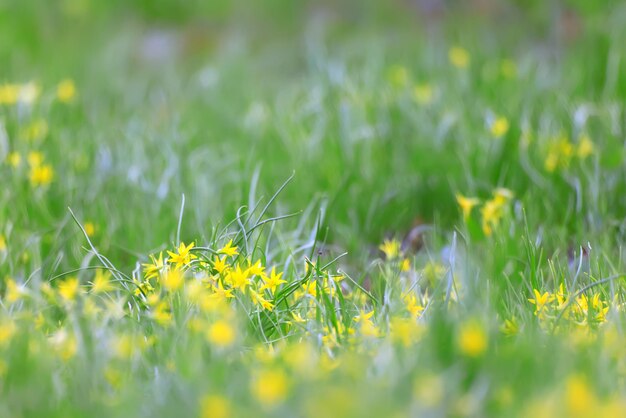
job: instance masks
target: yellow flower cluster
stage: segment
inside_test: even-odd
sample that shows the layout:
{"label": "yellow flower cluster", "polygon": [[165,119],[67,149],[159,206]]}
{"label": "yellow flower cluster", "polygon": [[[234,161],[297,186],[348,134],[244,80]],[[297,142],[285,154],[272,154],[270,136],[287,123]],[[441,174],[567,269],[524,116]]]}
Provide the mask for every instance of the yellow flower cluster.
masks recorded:
{"label": "yellow flower cluster", "polygon": [[562,170],[568,168],[575,157],[581,160],[585,159],[594,153],[595,149],[593,142],[587,134],[582,134],[578,139],[577,143],[572,143],[566,135],[562,134],[548,141],[544,167],[547,172],[554,172],[558,169]]}
{"label": "yellow flower cluster", "polygon": [[599,325],[607,322],[607,315],[610,309],[609,303],[603,299],[600,293],[592,293],[588,295],[584,293],[577,295],[570,295],[562,282],[557,291],[553,293],[545,291],[543,293],[536,289],[533,289],[533,297],[528,299],[530,303],[534,305],[534,313],[541,321],[552,320],[561,317],[574,323],[581,326],[588,325]]}
{"label": "yellow flower cluster", "polygon": [[[492,194],[492,198],[484,202],[480,208],[481,220],[481,224],[483,232],[486,236],[490,236],[499,225],[507,212],[509,203],[513,198],[513,194],[509,189],[503,188],[496,188]],[[478,198],[472,197],[467,197],[457,193],[455,197],[460,208],[465,222],[469,220],[471,216],[473,208],[479,206],[481,202]]]}

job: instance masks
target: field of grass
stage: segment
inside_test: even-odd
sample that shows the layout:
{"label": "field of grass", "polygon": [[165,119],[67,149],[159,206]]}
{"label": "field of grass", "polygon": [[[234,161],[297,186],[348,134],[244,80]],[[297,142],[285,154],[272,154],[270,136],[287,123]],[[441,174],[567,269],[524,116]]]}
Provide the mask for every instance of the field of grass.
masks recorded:
{"label": "field of grass", "polygon": [[626,5],[616,1],[282,1],[194,1],[0,0],[0,417],[608,417],[626,417],[626,42]]}

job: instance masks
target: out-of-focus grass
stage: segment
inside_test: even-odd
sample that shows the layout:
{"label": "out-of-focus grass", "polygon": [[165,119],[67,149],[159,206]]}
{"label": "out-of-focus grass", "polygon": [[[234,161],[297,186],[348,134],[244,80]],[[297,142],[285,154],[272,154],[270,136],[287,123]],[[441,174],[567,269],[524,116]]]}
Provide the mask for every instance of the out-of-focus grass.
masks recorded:
{"label": "out-of-focus grass", "polygon": [[[225,400],[236,415],[249,415],[261,407],[267,415],[363,415],[501,416],[549,414],[560,416],[620,416],[622,395],[623,248],[626,210],[623,101],[626,95],[624,7],[618,3],[497,2],[486,9],[452,3],[429,14],[415,2],[113,2],[68,0],[60,2],[11,1],[0,3],[0,85],[35,83],[41,94],[31,103],[0,103],[0,276],[3,290],[0,324],[0,411],[11,416],[170,416],[176,413],[217,415]],[[206,264],[186,260],[184,286],[171,286],[173,268],[161,268],[148,291],[140,263],[181,242],[194,242]],[[236,278],[216,271],[214,253],[232,237],[242,254],[227,261],[249,273],[250,288],[236,288]],[[382,254],[377,247],[385,238],[402,240],[416,223],[424,230],[420,251]],[[274,290],[260,289],[264,275],[251,273],[246,257],[282,272],[287,283]],[[40,152],[55,173],[49,185],[33,185],[30,152]],[[260,210],[244,224],[249,209],[262,207],[293,172],[293,180],[278,194],[263,219],[299,214],[252,229]],[[109,262],[119,270],[111,277],[114,289],[94,291],[94,267]],[[66,103],[58,99],[58,84],[67,78],[76,84],[76,94]],[[235,292],[232,309],[213,302],[220,285]],[[464,218],[457,201],[458,194],[481,200]],[[100,255],[95,255],[67,209],[73,210]],[[80,280],[80,289],[67,290],[67,274]],[[276,306],[260,306],[253,290]],[[223,345],[227,332],[235,332],[236,340]]]}

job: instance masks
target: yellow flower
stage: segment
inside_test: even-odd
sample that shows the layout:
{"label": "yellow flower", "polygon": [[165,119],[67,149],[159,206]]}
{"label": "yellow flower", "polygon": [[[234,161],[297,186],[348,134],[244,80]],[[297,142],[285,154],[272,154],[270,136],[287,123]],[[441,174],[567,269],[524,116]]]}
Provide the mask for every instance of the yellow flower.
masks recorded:
{"label": "yellow flower", "polygon": [[417,302],[417,297],[413,294],[409,294],[411,295],[407,295],[403,298],[406,305],[406,308],[410,315],[415,318],[419,316],[423,312],[425,308],[422,304]]}
{"label": "yellow flower", "polygon": [[0,252],[5,251],[6,251],[7,247],[6,240],[4,236],[5,235],[0,234]]}
{"label": "yellow flower", "polygon": [[461,325],[458,337],[458,347],[463,354],[469,357],[477,357],[482,355],[487,349],[487,335],[483,326],[478,321],[470,321]]}
{"label": "yellow flower", "polygon": [[510,126],[507,118],[500,116],[495,119],[491,125],[491,133],[495,138],[499,138],[505,135],[508,131]]}
{"label": "yellow flower", "polygon": [[233,256],[238,255],[238,247],[236,246],[232,246],[232,238],[225,246],[218,250],[218,253],[227,255],[228,256]]}
{"label": "yellow flower", "polygon": [[252,265],[249,266],[247,270],[247,274],[250,276],[256,276],[254,275],[261,277],[265,276],[265,269],[260,260],[256,260],[258,261]]}
{"label": "yellow flower", "polygon": [[255,305],[259,305],[264,309],[271,311],[273,310],[274,306],[271,302],[268,301],[261,295],[257,292],[251,289],[250,291],[251,297],[252,300]]}
{"label": "yellow flower", "polygon": [[17,329],[16,325],[12,320],[8,319],[3,319],[0,323],[0,346],[4,346],[8,345],[8,344],[15,333]]}
{"label": "yellow flower", "polygon": [[572,376],[567,379],[565,387],[565,405],[568,417],[587,417],[598,416],[593,412],[597,412],[597,399],[586,379],[581,376]]}
{"label": "yellow flower", "polygon": [[573,146],[566,136],[562,135],[559,137],[551,141],[548,147],[547,154],[544,164],[546,171],[553,172],[558,168],[566,168],[569,166],[574,150]]}
{"label": "yellow flower", "polygon": [[467,221],[469,218],[472,210],[475,206],[479,204],[480,200],[476,198],[466,197],[458,193],[457,192],[456,199],[458,204],[462,211],[464,221]]}
{"label": "yellow flower", "polygon": [[37,167],[41,165],[43,163],[44,157],[42,153],[37,151],[32,151],[28,153],[27,158],[28,163],[31,168]]}
{"label": "yellow flower", "polygon": [[102,293],[111,291],[115,289],[113,284],[110,279],[111,273],[108,271],[101,269],[96,271],[94,280],[92,283],[91,291],[94,293]]}
{"label": "yellow flower", "polygon": [[154,307],[151,314],[154,320],[161,325],[165,326],[169,325],[172,321],[172,315],[170,311],[169,306],[165,301],[158,301]]}
{"label": "yellow flower", "polygon": [[414,319],[393,317],[390,322],[391,337],[394,342],[399,343],[406,347],[408,347],[416,341],[421,336],[423,329],[418,325]]}
{"label": "yellow flower", "polygon": [[72,277],[74,278],[69,278],[59,284],[58,288],[58,292],[64,300],[69,302],[75,300],[76,296],[79,291],[79,282],[78,278]]}
{"label": "yellow flower", "polygon": [[578,146],[576,151],[576,155],[581,159],[585,159],[586,158],[594,153],[594,145],[592,141],[588,135],[584,134],[579,139]]}
{"label": "yellow flower", "polygon": [[215,258],[213,264],[214,269],[220,274],[224,273],[228,271],[229,267],[226,262],[226,257],[224,257],[220,258],[219,256],[215,256]]}
{"label": "yellow flower", "polygon": [[89,237],[92,237],[95,233],[95,226],[91,221],[90,223],[89,221],[84,223],[83,227],[86,233]]}
{"label": "yellow flower", "polygon": [[21,154],[15,151],[8,154],[7,159],[8,164],[12,166],[13,168],[17,168],[21,163],[22,159]]}
{"label": "yellow flower", "polygon": [[54,171],[51,165],[47,164],[44,164],[39,166],[35,166],[31,168],[29,177],[32,187],[45,187],[51,183],[54,175]]}
{"label": "yellow flower", "polygon": [[259,403],[266,407],[270,408],[276,406],[284,401],[287,397],[289,384],[286,374],[280,370],[276,369],[277,370],[265,370],[260,372],[256,378],[252,381],[251,388],[252,393]]}
{"label": "yellow flower", "polygon": [[71,102],[75,98],[76,94],[76,87],[74,82],[70,79],[66,79],[62,81],[57,85],[56,94],[57,98],[60,102],[66,103]]}
{"label": "yellow flower", "polygon": [[390,260],[396,258],[400,253],[401,246],[399,241],[393,239],[389,240],[385,239],[383,243],[378,248],[386,255],[386,259]]}
{"label": "yellow flower", "polygon": [[429,104],[433,101],[434,93],[432,86],[428,84],[419,84],[414,87],[413,92],[414,99],[420,104],[425,105]]}
{"label": "yellow flower", "polygon": [[535,305],[535,314],[541,318],[546,309],[546,305],[554,300],[554,296],[548,292],[544,292],[542,295],[537,289],[533,289],[534,298],[528,298],[529,302]]}
{"label": "yellow flower", "polygon": [[184,275],[182,271],[177,268],[172,269],[168,269],[162,278],[161,281],[164,289],[170,292],[174,292],[182,286],[184,282]]}
{"label": "yellow flower", "polygon": [[233,416],[231,404],[229,400],[221,396],[217,395],[208,395],[203,397],[200,401],[200,418],[229,418]]}
{"label": "yellow flower", "polygon": [[177,268],[190,264],[191,260],[198,258],[189,251],[195,247],[195,242],[190,243],[188,246],[185,246],[184,242],[181,242],[178,248],[178,253],[167,251],[168,256],[170,257],[168,261],[175,264]]}
{"label": "yellow flower", "polygon": [[223,320],[218,320],[209,327],[207,331],[206,336],[207,340],[212,344],[218,347],[222,347],[223,348],[231,346],[235,342],[236,336],[236,332],[234,328],[227,322]]}
{"label": "yellow flower", "polygon": [[271,271],[270,276],[269,278],[266,277],[264,284],[260,289],[263,290],[267,289],[274,293],[277,287],[282,284],[288,282],[286,281],[281,279],[281,277],[283,273],[276,274],[274,266]]}
{"label": "yellow flower", "polygon": [[0,105],[12,105],[17,103],[19,95],[20,87],[18,84],[4,84],[0,86]]}
{"label": "yellow flower", "polygon": [[460,69],[464,69],[468,67],[470,63],[470,57],[469,52],[465,49],[457,46],[453,46],[448,53],[448,57],[451,64]]}
{"label": "yellow flower", "polygon": [[152,263],[143,264],[144,275],[146,279],[156,278],[163,269],[165,265],[163,258],[162,252],[161,251],[156,259],[154,255],[150,255],[150,260],[151,258]]}
{"label": "yellow flower", "polygon": [[410,259],[406,258],[405,257],[402,261],[400,268],[401,271],[404,272],[410,271],[411,267],[411,264]]}
{"label": "yellow flower", "polygon": [[233,289],[224,289],[221,283],[218,282],[213,288],[214,293],[211,295],[212,299],[219,299],[234,298],[234,295],[232,295]]}
{"label": "yellow flower", "polygon": [[248,279],[248,270],[242,271],[239,265],[235,268],[230,271],[225,279],[225,281],[229,284],[234,288],[243,290],[249,284]]}

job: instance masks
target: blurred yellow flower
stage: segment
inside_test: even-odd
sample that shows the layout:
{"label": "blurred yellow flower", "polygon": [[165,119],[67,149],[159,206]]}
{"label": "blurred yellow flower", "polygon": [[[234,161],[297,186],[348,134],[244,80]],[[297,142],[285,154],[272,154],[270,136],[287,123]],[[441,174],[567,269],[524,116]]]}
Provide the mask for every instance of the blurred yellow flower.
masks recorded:
{"label": "blurred yellow flower", "polygon": [[510,125],[508,119],[504,117],[500,116],[495,119],[491,125],[490,131],[493,137],[499,138],[505,135],[509,131]]}
{"label": "blurred yellow flower", "polygon": [[594,153],[594,145],[592,141],[588,135],[584,133],[579,139],[578,145],[576,151],[576,155],[581,159],[586,158]]}
{"label": "blurred yellow flower", "polygon": [[218,347],[223,348],[231,346],[235,342],[236,336],[236,332],[233,326],[224,320],[219,320],[209,326],[206,335],[207,340],[212,344]]}
{"label": "blurred yellow flower", "polygon": [[251,387],[251,391],[253,395],[259,403],[266,407],[273,407],[283,402],[286,398],[288,393],[289,385],[287,377],[283,371],[276,369],[272,370],[264,370],[260,372],[252,382]]}
{"label": "blurred yellow flower", "polygon": [[18,84],[2,84],[0,87],[0,105],[12,105],[17,103],[19,97],[20,87]]}
{"label": "blurred yellow flower", "polygon": [[468,51],[462,47],[454,46],[449,49],[448,53],[448,57],[451,64],[460,69],[466,69],[470,64],[470,56]]}
{"label": "blurred yellow flower", "polygon": [[467,221],[469,219],[471,212],[474,207],[480,203],[479,199],[471,197],[466,197],[458,193],[457,192],[456,199],[458,204],[462,211],[464,221]]}
{"label": "blurred yellow flower", "polygon": [[0,346],[5,346],[9,343],[16,331],[17,327],[12,319],[4,319],[0,320]]}
{"label": "blurred yellow flower", "polygon": [[5,251],[6,251],[7,247],[6,240],[3,234],[0,234],[0,252]]}
{"label": "blurred yellow flower", "polygon": [[171,269],[171,268],[166,271],[161,280],[164,289],[170,292],[174,292],[181,288],[184,282],[184,272],[177,268]]}
{"label": "blurred yellow flower", "polygon": [[33,187],[44,187],[48,185],[52,182],[54,175],[54,171],[51,165],[47,164],[43,164],[36,166],[32,167],[30,171],[29,178],[30,182]]}
{"label": "blurred yellow flower", "polygon": [[90,237],[92,237],[95,233],[95,225],[91,222],[88,221],[84,223],[83,227],[85,231],[86,234]]}
{"label": "blurred yellow flower", "polygon": [[93,293],[103,293],[111,291],[115,289],[113,284],[110,279],[112,274],[106,270],[100,269],[96,271],[94,279],[92,283],[91,289]]}
{"label": "blurred yellow flower", "polygon": [[66,301],[74,301],[79,290],[79,281],[77,277],[73,277],[65,280],[58,285],[58,291],[61,297]]}
{"label": "blurred yellow flower", "polygon": [[56,93],[57,99],[61,102],[66,103],[70,102],[75,98],[76,94],[76,87],[74,82],[70,79],[65,79],[60,82],[57,86]]}
{"label": "blurred yellow flower", "polygon": [[229,400],[221,396],[217,395],[205,395],[200,401],[200,418],[229,418],[233,416],[231,404]]}
{"label": "blurred yellow flower", "polygon": [[483,326],[478,321],[472,320],[461,325],[458,336],[458,346],[461,353],[469,357],[477,357],[482,355],[486,350],[488,341],[486,332]]}

